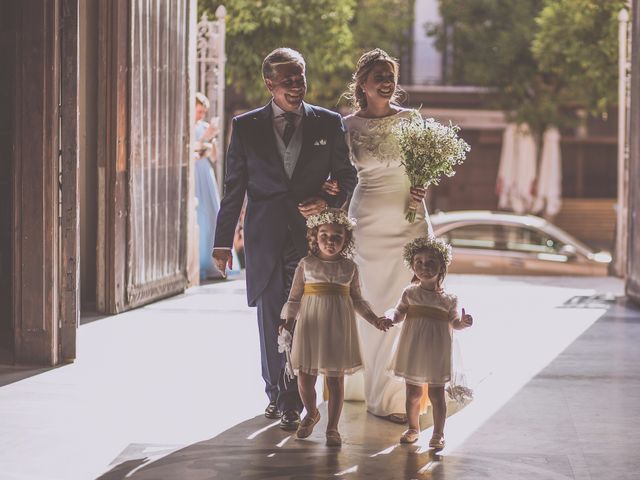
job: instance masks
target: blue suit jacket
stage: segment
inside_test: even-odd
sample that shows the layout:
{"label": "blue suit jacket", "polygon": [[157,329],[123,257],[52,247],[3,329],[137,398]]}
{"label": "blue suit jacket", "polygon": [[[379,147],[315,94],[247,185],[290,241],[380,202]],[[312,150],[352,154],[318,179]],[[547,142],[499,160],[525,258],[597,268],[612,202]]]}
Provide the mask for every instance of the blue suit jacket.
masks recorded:
{"label": "blue suit jacket", "polygon": [[[226,158],[226,171],[223,196],[217,220],[215,247],[228,247],[232,246],[235,229],[246,193],[247,205],[244,223],[244,237],[248,304],[253,307],[267,284],[277,261],[281,258],[287,236],[290,234],[301,258],[307,252],[305,220],[298,210],[298,203],[311,196],[320,196],[326,199],[330,206],[341,206],[353,190],[357,181],[356,171],[350,162],[345,136],[345,129],[340,115],[325,109],[304,103],[304,116],[302,120],[303,136],[301,152],[291,179],[285,173],[283,162],[277,151],[272,123],[272,109],[270,103],[263,107],[233,118],[231,139]],[[338,182],[341,192],[336,196],[327,196],[320,189],[329,175]]]}

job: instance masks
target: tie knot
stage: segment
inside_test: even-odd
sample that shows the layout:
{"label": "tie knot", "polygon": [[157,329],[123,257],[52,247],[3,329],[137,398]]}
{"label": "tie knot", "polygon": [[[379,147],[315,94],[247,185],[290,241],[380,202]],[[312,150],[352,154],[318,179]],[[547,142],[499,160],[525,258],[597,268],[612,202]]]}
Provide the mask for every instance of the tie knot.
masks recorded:
{"label": "tie knot", "polygon": [[285,121],[289,124],[294,125],[296,116],[297,116],[295,113],[291,112],[285,112],[280,116],[284,117]]}

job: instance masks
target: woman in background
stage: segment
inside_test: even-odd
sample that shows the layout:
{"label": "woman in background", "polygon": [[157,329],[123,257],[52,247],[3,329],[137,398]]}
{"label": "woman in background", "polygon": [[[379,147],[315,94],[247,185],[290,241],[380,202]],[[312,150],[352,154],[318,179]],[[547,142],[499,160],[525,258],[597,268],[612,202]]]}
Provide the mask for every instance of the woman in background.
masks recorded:
{"label": "woman in background", "polygon": [[[195,166],[195,192],[197,199],[197,219],[199,230],[199,250],[200,280],[224,278],[222,274],[215,265],[211,256],[215,236],[216,220],[220,206],[220,196],[213,168],[213,164],[217,158],[217,137],[219,133],[219,119],[215,117],[208,123],[205,118],[210,106],[209,100],[203,93],[196,93],[195,122],[195,138],[196,142],[194,148]],[[240,264],[234,254],[234,267],[239,268]]]}

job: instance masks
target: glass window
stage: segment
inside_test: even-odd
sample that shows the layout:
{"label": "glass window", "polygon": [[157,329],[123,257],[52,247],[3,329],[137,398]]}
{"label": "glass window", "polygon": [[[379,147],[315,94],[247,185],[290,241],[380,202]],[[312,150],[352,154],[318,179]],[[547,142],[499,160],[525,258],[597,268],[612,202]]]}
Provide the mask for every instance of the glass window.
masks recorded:
{"label": "glass window", "polygon": [[451,247],[485,249],[496,249],[498,245],[497,238],[497,226],[485,224],[477,224],[475,225],[467,225],[452,229],[441,236],[443,239],[453,246]]}
{"label": "glass window", "polygon": [[563,245],[552,237],[539,230],[525,227],[511,226],[503,226],[504,241],[507,250],[532,253],[540,253],[557,254]]}

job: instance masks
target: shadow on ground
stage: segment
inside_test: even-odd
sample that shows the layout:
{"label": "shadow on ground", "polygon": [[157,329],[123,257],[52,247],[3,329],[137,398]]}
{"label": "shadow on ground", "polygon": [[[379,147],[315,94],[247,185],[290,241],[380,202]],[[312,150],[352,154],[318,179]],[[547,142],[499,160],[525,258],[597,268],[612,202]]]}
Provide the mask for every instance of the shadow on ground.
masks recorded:
{"label": "shadow on ground", "polygon": [[53,367],[40,367],[15,365],[0,365],[0,388],[41,374],[52,370],[70,365],[70,363],[62,364]]}
{"label": "shadow on ground", "polygon": [[151,457],[134,459],[126,450],[113,464],[113,468],[98,480],[119,480],[124,478],[137,480],[178,479],[185,480],[236,479],[240,478],[249,480],[282,479],[373,478],[387,479],[398,478],[428,478],[435,465],[442,458],[433,451],[418,445],[400,445],[397,440],[406,426],[396,425],[367,413],[363,403],[345,402],[341,426],[344,444],[339,448],[325,446],[324,430],[326,426],[326,403],[320,407],[322,419],[311,436],[304,440],[299,440],[293,435],[283,431],[278,427],[278,422],[259,416],[244,422],[211,439],[178,450],[155,461]]}

